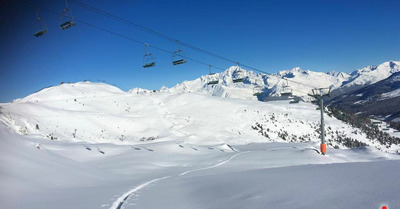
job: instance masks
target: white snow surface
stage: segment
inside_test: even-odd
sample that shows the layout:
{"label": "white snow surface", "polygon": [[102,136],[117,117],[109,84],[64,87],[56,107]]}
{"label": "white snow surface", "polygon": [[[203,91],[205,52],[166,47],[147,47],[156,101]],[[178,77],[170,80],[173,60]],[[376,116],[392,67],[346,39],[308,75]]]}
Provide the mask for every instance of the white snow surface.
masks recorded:
{"label": "white snow surface", "polygon": [[381,95],[379,99],[382,100],[392,98],[399,97],[400,95],[400,89],[397,89],[395,90],[381,94]]}
{"label": "white snow surface", "polygon": [[[124,92],[110,85],[91,83],[77,83],[50,87],[12,103],[0,104],[0,201],[3,208],[61,208],[107,208],[111,209],[150,208],[348,208],[380,208],[384,205],[395,208],[399,205],[400,181],[397,175],[400,170],[398,147],[394,146],[387,148],[372,140],[367,139],[359,130],[326,115],[328,154],[324,156],[319,154],[319,135],[315,131],[318,127],[320,116],[314,105],[307,103],[290,104],[286,101],[263,102],[239,99],[214,97],[196,93],[182,93],[160,92],[141,95]],[[357,149],[347,149],[335,141],[335,131],[366,143],[371,146]],[[264,130],[256,129],[258,123]],[[332,149],[336,145],[343,149]]]}
{"label": "white snow surface", "polygon": [[347,83],[341,87],[342,92],[346,93],[352,91],[359,89],[366,86],[370,85],[387,78],[393,74],[397,72],[400,72],[400,61],[389,61],[381,64],[377,66],[368,66],[364,68],[356,70],[350,74],[351,76]]}
{"label": "white snow surface", "polygon": [[[145,141],[174,141],[178,139],[192,143],[212,145],[225,143],[234,145],[258,142],[272,142],[276,141],[285,142],[319,141],[319,134],[315,131],[319,129],[320,117],[315,105],[308,103],[289,104],[288,100],[266,102],[238,99],[214,97],[196,93],[184,93],[176,94],[161,92],[143,95],[138,95],[121,91],[115,87],[105,84],[77,83],[50,87],[15,102],[1,105],[2,109],[0,120],[6,124],[15,132],[22,135],[27,135],[43,139],[52,139],[77,142],[97,143],[133,144]],[[397,152],[399,146],[394,145],[389,148],[380,145],[377,141],[368,139],[358,130],[334,118],[326,116],[327,138],[328,146],[345,148],[335,140],[338,135],[346,136],[388,152]]]}
{"label": "white snow surface", "polygon": [[37,208],[80,209],[103,208],[111,209],[122,208],[126,209],[141,208],[255,208],[312,208],[316,206],[323,208],[380,208],[384,205],[395,209],[400,203],[398,198],[400,181],[397,175],[400,170],[399,156],[382,152],[372,148],[335,150],[329,148],[327,157],[316,152],[319,143],[254,143],[234,146],[236,152],[222,149],[218,146],[206,146],[175,141],[149,142],[134,145],[92,144],[45,140],[17,135],[0,123],[0,200],[4,208],[14,209]]}
{"label": "white snow surface", "polygon": [[346,84],[346,86],[353,85],[361,85],[372,84],[387,78],[394,73],[399,72],[400,72],[400,61],[389,61],[381,64],[377,66],[370,66],[360,69],[357,70],[352,73],[351,74],[353,78],[352,77],[352,82],[348,84]]}

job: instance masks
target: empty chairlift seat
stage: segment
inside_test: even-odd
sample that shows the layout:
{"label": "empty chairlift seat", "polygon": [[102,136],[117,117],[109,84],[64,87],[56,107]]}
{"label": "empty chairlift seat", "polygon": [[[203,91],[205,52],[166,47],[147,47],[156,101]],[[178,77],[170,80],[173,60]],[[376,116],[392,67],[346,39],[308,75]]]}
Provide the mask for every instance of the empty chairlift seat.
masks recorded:
{"label": "empty chairlift seat", "polygon": [[60,28],[64,30],[76,25],[77,24],[71,21],[67,21],[65,22],[61,24],[60,23]]}
{"label": "empty chairlift seat", "polygon": [[45,29],[40,31],[39,31],[34,34],[35,37],[39,37],[45,34],[46,32],[47,34],[47,29]]}
{"label": "empty chairlift seat", "polygon": [[289,87],[284,87],[281,93],[281,96],[292,96],[292,89]]}
{"label": "empty chairlift seat", "polygon": [[142,66],[145,68],[147,68],[155,66],[155,62],[150,62],[152,63],[147,63]]}
{"label": "empty chairlift seat", "polygon": [[186,63],[187,61],[184,59],[179,59],[177,60],[173,60],[173,65],[177,65]]}
{"label": "empty chairlift seat", "polygon": [[214,85],[219,83],[219,81],[217,80],[212,80],[214,81],[210,81],[206,84],[209,85]]}
{"label": "empty chairlift seat", "polygon": [[66,0],[66,7],[63,11],[60,18],[61,23],[60,26],[61,29],[64,30],[76,25],[77,24],[73,21],[73,17],[71,12],[68,7],[68,0]]}
{"label": "empty chairlift seat", "polygon": [[35,37],[39,37],[47,33],[47,28],[43,19],[39,17],[38,8],[37,6],[36,9],[36,22],[37,32],[35,33],[34,34]]}
{"label": "empty chairlift seat", "polygon": [[175,65],[183,64],[187,62],[184,58],[185,57],[183,52],[180,48],[180,42],[178,41],[177,40],[178,44],[178,50],[174,52],[173,51],[172,60],[172,64]]}
{"label": "empty chairlift seat", "polygon": [[235,78],[237,79],[233,79],[233,83],[239,83],[244,81],[244,78]]}
{"label": "empty chairlift seat", "polygon": [[143,68],[145,68],[154,67],[156,63],[155,61],[155,57],[150,53],[148,53],[147,48],[147,46],[149,45],[145,44],[145,54],[143,60]]}
{"label": "empty chairlift seat", "polygon": [[210,81],[208,81],[207,85],[214,85],[219,83],[219,79],[217,78],[212,78],[215,76],[212,76],[216,74],[211,72],[211,67],[213,66],[209,65],[209,77],[211,78]]}
{"label": "empty chairlift seat", "polygon": [[288,81],[289,80],[285,79],[286,81],[286,85],[284,85],[280,94],[282,95],[280,96],[292,96],[292,88],[289,86]]}

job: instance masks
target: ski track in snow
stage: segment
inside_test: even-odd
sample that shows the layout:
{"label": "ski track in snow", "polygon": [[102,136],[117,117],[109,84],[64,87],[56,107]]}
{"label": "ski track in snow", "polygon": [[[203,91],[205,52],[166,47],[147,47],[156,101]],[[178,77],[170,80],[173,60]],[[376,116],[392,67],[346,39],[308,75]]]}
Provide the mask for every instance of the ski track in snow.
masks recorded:
{"label": "ski track in snow", "polygon": [[[172,177],[170,176],[164,176],[166,177],[157,178],[144,183],[134,188],[120,196],[112,205],[109,209],[121,209],[122,206],[129,197],[136,192],[137,192],[150,185],[150,184]],[[206,170],[214,168],[219,167],[227,163],[236,157],[242,154],[244,154],[249,152],[251,151],[244,151],[246,152],[241,152],[236,154],[232,156],[228,159],[214,165],[208,167],[197,169],[187,171],[180,174],[179,175],[179,176],[183,176],[189,173],[199,171]]]}
{"label": "ski track in snow", "polygon": [[219,163],[208,167],[192,170],[187,171],[180,174],[179,175],[179,176],[183,176],[189,173],[199,171],[206,170],[218,167],[223,165],[224,164],[228,163],[230,161],[234,158],[242,154],[244,154],[249,152],[251,151],[246,151],[244,152],[238,153],[232,156],[228,159]]}
{"label": "ski track in snow", "polygon": [[156,182],[170,177],[171,176],[165,176],[165,177],[153,179],[153,180],[146,182],[136,187],[125,193],[121,196],[114,202],[110,208],[111,209],[121,209],[121,208],[124,203],[128,198],[129,196],[138,191],[139,191],[144,188],[151,184]]}

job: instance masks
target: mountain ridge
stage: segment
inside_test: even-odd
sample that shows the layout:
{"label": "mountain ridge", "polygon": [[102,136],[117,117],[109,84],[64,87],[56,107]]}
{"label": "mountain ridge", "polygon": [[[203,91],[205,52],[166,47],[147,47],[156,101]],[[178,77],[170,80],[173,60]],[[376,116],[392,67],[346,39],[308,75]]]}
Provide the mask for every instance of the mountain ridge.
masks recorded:
{"label": "mountain ridge", "polygon": [[[274,74],[256,73],[252,71],[248,71],[237,66],[232,66],[223,72],[210,75],[204,75],[194,80],[182,82],[170,88],[163,87],[158,91],[172,93],[184,93],[195,92],[212,96],[236,98],[266,100],[280,97],[285,90],[285,86],[289,86],[292,90],[292,94],[299,97],[303,97],[304,100],[309,101],[308,95],[313,88],[332,88],[331,96],[335,97],[361,88],[375,83],[385,79],[394,73],[400,72],[400,61],[390,61],[377,65],[373,65],[358,69],[349,74],[342,72],[331,71],[329,72],[317,72],[309,70],[304,70],[299,67],[287,70],[282,70]],[[128,92],[137,94],[150,93],[153,91],[134,88]],[[234,79],[243,79],[242,83],[233,83]],[[210,84],[210,82],[216,82],[216,84]]]}

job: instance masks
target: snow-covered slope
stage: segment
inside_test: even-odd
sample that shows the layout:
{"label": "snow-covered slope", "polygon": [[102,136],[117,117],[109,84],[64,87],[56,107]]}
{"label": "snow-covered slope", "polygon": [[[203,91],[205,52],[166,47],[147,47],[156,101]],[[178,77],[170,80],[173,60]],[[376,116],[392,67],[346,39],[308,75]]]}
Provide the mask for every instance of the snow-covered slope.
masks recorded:
{"label": "snow-covered slope", "polygon": [[[353,91],[372,84],[387,78],[392,74],[400,71],[400,61],[389,61],[376,66],[369,66],[355,71],[350,74],[332,71],[327,73],[304,70],[298,67],[293,69],[280,71],[276,74],[257,74],[252,71],[247,71],[237,66],[233,66],[223,72],[210,75],[206,75],[191,81],[185,81],[171,88],[162,87],[159,92],[174,93],[197,93],[219,97],[236,98],[255,100],[272,100],[287,99],[287,97],[282,97],[281,94],[289,90],[284,86],[289,86],[294,96],[301,97],[306,101],[311,100],[308,96],[313,88],[333,88],[332,97]],[[151,94],[153,91],[135,88],[129,91],[134,94]],[[243,79],[243,82],[232,82],[237,79]],[[209,82],[217,82],[213,85]]]}
{"label": "snow-covered slope", "polygon": [[[337,88],[341,86],[343,82],[349,78],[349,75],[344,73],[329,73],[315,72],[298,68],[281,71],[276,74],[267,75],[261,73],[257,74],[252,71],[247,71],[236,66],[233,66],[223,72],[210,75],[201,76],[200,78],[190,81],[185,81],[171,88],[162,87],[159,92],[171,93],[175,94],[180,93],[197,93],[214,96],[228,98],[237,98],[255,100],[276,100],[280,98],[282,92],[287,92],[285,86],[289,85],[294,96],[307,97],[307,94],[311,92],[311,89],[319,87],[328,87]],[[139,88],[135,88],[128,91],[134,94],[149,94],[154,91],[144,90]],[[243,79],[243,82],[233,82],[238,79]],[[217,84],[210,84],[213,80]]]}
{"label": "snow-covered slope", "polygon": [[[13,209],[42,208],[77,209],[100,208],[114,209],[149,208],[218,208],[226,209],[237,208],[311,208],[315,207],[332,208],[379,208],[400,205],[398,196],[400,180],[397,176],[400,166],[397,145],[385,146],[378,141],[368,139],[363,132],[326,115],[328,151],[326,156],[319,154],[319,136],[318,131],[320,116],[314,105],[307,103],[290,104],[286,101],[263,102],[241,99],[215,97],[198,93],[157,92],[138,94],[124,92],[108,84],[86,83],[77,83],[50,87],[12,103],[0,104],[0,200],[2,207]],[[348,150],[344,144],[356,141],[365,143],[371,146]]]}
{"label": "snow-covered slope", "polygon": [[233,146],[222,145],[206,146],[171,141],[167,142],[153,141],[132,145],[73,143],[39,139],[18,135],[10,131],[0,122],[0,201],[4,209],[29,209],[33,208],[48,209],[88,209],[103,208],[107,209],[162,208],[219,208],[223,209],[240,208],[258,209],[266,206],[274,208],[312,208],[316,205],[326,208],[380,208],[384,205],[390,207],[400,204],[398,196],[400,180],[397,176],[400,167],[399,156],[381,152],[371,147],[358,149],[342,150],[328,149],[329,156],[322,156],[316,152],[319,143],[252,143],[247,145]]}
{"label": "snow-covered slope", "polygon": [[341,72],[340,73],[332,71],[327,73],[310,71],[311,70],[303,70],[299,68],[295,68],[291,70],[279,71],[278,75],[289,80],[289,84],[294,86],[293,89],[297,87],[306,91],[310,89],[296,83],[291,83],[290,81],[296,82],[317,88],[320,87],[328,87],[337,88],[342,86],[343,82],[347,81],[350,77],[348,74]]}
{"label": "snow-covered slope", "polygon": [[370,85],[349,93],[343,94],[333,99],[330,103],[331,105],[348,111],[354,113],[377,116],[381,118],[395,121],[399,120],[398,116],[400,113],[399,105],[400,99],[400,72],[391,74],[391,76],[385,79]]}
{"label": "snow-covered slope", "polygon": [[400,61],[390,61],[381,64],[377,66],[368,66],[364,68],[359,69],[355,71],[350,74],[351,76],[347,82],[340,88],[333,92],[333,95],[336,96],[354,91],[375,83],[385,79],[389,77],[393,74],[400,71]]}
{"label": "snow-covered slope", "polygon": [[109,85],[102,83],[93,83],[85,81],[87,82],[69,83],[64,83],[59,86],[55,87],[48,87],[41,90],[22,99],[15,100],[14,102],[28,102],[47,101],[64,100],[84,98],[91,98],[113,96],[120,94],[124,94],[126,93],[114,86]]}
{"label": "snow-covered slope", "polygon": [[[269,142],[273,141],[288,142],[319,141],[318,133],[320,116],[314,105],[307,103],[290,104],[286,101],[263,102],[239,99],[214,97],[195,93],[176,94],[161,92],[143,95],[122,92],[114,87],[105,84],[77,83],[51,87],[29,96],[16,102],[1,105],[0,119],[16,132],[20,134],[55,140],[100,143],[133,144],[145,141],[164,141],[179,140],[197,144],[245,144],[255,142]],[[389,152],[397,152],[398,146],[385,147],[375,140],[367,139],[365,134],[334,118],[327,117],[326,121],[328,146],[345,148],[346,141],[336,140],[340,138],[361,142]],[[90,93],[85,91],[90,89]]]}
{"label": "snow-covered slope", "polygon": [[346,84],[345,86],[358,85],[369,85],[375,83],[379,81],[387,78],[394,73],[399,72],[400,72],[400,61],[389,61],[376,66],[369,66],[355,71],[350,75],[352,76],[351,83]]}
{"label": "snow-covered slope", "polygon": [[[257,93],[268,87],[268,81],[270,78],[269,76],[255,73],[251,71],[247,71],[243,69],[236,66],[232,66],[224,72],[211,75],[206,75],[192,81],[186,81],[171,88],[164,88],[160,90],[161,92],[174,93],[198,93],[206,95],[210,95],[219,97],[234,98],[242,98],[254,100],[258,99],[254,95],[254,93]],[[243,82],[234,83],[233,80],[237,79],[243,79]],[[208,83],[213,81],[217,81],[217,84],[208,85]]]}
{"label": "snow-covered slope", "polygon": [[147,95],[154,92],[154,90],[150,90],[139,88],[135,87],[137,88],[134,88],[128,91],[130,93],[141,95]]}

